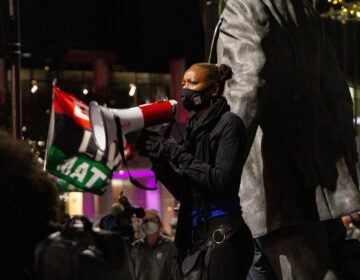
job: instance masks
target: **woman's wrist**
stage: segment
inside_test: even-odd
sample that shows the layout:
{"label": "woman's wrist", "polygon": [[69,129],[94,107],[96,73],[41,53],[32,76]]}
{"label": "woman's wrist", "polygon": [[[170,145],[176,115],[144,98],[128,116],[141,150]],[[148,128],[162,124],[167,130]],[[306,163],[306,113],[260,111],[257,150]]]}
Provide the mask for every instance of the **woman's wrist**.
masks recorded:
{"label": "woman's wrist", "polygon": [[351,224],[353,224],[353,225],[358,227],[359,225],[360,227],[360,214],[358,213],[354,213],[352,214],[348,214],[349,219]]}
{"label": "woman's wrist", "polygon": [[353,215],[352,214],[348,214],[349,220],[350,218],[350,223],[354,224],[355,221]]}

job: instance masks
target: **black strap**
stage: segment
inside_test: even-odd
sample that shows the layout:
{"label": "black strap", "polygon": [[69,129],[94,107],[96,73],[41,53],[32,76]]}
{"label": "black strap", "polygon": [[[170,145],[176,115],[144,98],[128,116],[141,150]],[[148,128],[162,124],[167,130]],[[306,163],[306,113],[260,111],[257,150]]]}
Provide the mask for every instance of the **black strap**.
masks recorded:
{"label": "black strap", "polygon": [[132,184],[136,187],[145,190],[156,190],[157,188],[157,181],[155,182],[155,186],[150,188],[142,184],[131,176],[131,174],[128,168],[126,159],[124,153],[124,147],[122,129],[120,119],[118,116],[114,116],[114,120],[116,124],[117,130],[117,138],[119,149],[119,150],[122,160],[124,166],[129,175],[129,179]]}
{"label": "black strap", "polygon": [[208,63],[216,63],[217,58],[216,60],[215,50],[216,51],[215,45],[217,42],[219,34],[219,30],[223,20],[224,19],[220,18],[215,28],[212,40],[209,54]]}
{"label": "black strap", "polygon": [[165,139],[169,138],[172,130],[172,128],[174,124],[175,122],[176,124],[176,121],[174,117],[167,127],[163,135],[164,140]]}

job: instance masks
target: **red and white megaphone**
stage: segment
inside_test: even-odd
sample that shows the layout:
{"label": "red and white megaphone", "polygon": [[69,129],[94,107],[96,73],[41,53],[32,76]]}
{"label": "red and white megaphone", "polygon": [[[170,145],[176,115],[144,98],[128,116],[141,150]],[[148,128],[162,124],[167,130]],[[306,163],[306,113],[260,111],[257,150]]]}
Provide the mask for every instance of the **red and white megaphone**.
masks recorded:
{"label": "red and white megaphone", "polygon": [[110,108],[98,105],[95,101],[90,102],[89,107],[89,115],[92,135],[99,150],[105,152],[112,143],[119,141],[118,137],[119,133],[117,124],[116,123],[116,119],[120,119],[121,129],[123,135],[140,129],[156,125],[172,122],[175,116],[177,106],[177,102],[174,100],[167,100],[158,102],[150,103],[127,109],[118,109]]}

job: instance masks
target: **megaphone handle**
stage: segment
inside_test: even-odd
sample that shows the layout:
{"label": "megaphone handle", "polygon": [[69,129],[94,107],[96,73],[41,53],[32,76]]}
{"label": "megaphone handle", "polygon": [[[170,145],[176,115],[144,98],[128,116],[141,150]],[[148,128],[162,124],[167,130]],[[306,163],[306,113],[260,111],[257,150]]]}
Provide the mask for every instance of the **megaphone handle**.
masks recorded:
{"label": "megaphone handle", "polygon": [[181,143],[185,142],[184,141],[184,137],[181,132],[179,128],[178,124],[175,118],[176,117],[174,117],[167,127],[163,135],[164,140],[165,139],[169,138],[174,124],[175,124],[175,126],[179,135],[181,138],[180,144]]}
{"label": "megaphone handle", "polygon": [[132,184],[136,187],[146,190],[156,190],[156,183],[155,181],[155,186],[151,188],[145,186],[132,177],[130,172],[128,168],[124,152],[124,147],[122,130],[120,118],[118,116],[114,116],[114,120],[116,125],[117,131],[117,138],[119,149],[120,154],[125,168],[129,175],[129,179]]}
{"label": "megaphone handle", "polygon": [[163,138],[166,139],[170,137],[170,134],[172,130],[173,125],[175,122],[175,118],[173,118],[173,119],[166,128],[166,129],[163,135]]}

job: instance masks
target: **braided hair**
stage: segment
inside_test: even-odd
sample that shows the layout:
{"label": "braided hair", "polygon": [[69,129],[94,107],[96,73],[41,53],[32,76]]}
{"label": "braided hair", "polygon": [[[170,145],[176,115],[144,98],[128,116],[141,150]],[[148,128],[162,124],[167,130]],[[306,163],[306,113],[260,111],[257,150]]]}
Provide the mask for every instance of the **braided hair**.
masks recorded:
{"label": "braided hair", "polygon": [[218,83],[220,86],[219,90],[219,94],[222,95],[224,90],[225,84],[225,82],[231,78],[232,76],[232,70],[228,65],[224,64],[219,65],[215,64],[207,63],[203,62],[205,63],[196,63],[192,65],[198,67],[205,69],[207,71],[208,75],[207,74],[208,83],[209,85],[213,83]]}

